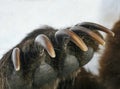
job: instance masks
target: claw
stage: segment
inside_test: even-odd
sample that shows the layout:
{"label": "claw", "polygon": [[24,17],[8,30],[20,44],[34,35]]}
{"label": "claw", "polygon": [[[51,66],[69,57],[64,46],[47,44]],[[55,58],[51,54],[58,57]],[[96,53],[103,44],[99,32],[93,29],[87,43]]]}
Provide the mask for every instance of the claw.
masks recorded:
{"label": "claw", "polygon": [[81,50],[85,51],[89,50],[88,49],[86,45],[82,39],[76,34],[72,31],[68,30],[60,30],[55,33],[55,37],[57,37],[59,35],[65,35],[69,36],[71,41],[77,45]]}
{"label": "claw", "polygon": [[20,70],[20,49],[18,48],[14,48],[12,52],[12,60],[15,70],[18,71]]}
{"label": "claw", "polygon": [[49,55],[54,58],[56,56],[53,46],[51,42],[47,36],[43,34],[38,35],[35,39],[35,42],[42,46],[45,50],[46,49]]}
{"label": "claw", "polygon": [[85,27],[92,29],[98,29],[99,30],[107,33],[114,37],[115,34],[107,28],[98,24],[90,22],[84,22],[79,25]]}
{"label": "claw", "polygon": [[105,45],[105,41],[95,33],[92,31],[84,27],[79,26],[78,28],[77,26],[70,29],[73,31],[81,31],[87,33],[89,35],[99,43],[102,45]]}

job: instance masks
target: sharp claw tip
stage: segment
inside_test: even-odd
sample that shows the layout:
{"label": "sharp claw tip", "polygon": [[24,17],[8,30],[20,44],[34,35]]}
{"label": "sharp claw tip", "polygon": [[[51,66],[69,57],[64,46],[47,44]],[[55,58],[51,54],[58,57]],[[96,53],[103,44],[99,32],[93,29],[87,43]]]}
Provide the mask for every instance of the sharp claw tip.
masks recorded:
{"label": "sharp claw tip", "polygon": [[49,55],[53,58],[55,58],[57,56],[54,54]]}
{"label": "sharp claw tip", "polygon": [[88,48],[87,47],[82,50],[84,51],[88,51]]}
{"label": "sharp claw tip", "polygon": [[49,52],[50,57],[55,58],[56,56],[55,52],[51,52],[50,54]]}
{"label": "sharp claw tip", "polygon": [[53,51],[48,54],[53,58],[57,57],[56,56],[55,51]]}
{"label": "sharp claw tip", "polygon": [[115,35],[115,33],[113,31],[112,34],[113,38]]}
{"label": "sharp claw tip", "polygon": [[104,42],[100,45],[105,46],[106,43]]}
{"label": "sharp claw tip", "polygon": [[21,69],[19,68],[14,69],[17,71],[18,71]]}

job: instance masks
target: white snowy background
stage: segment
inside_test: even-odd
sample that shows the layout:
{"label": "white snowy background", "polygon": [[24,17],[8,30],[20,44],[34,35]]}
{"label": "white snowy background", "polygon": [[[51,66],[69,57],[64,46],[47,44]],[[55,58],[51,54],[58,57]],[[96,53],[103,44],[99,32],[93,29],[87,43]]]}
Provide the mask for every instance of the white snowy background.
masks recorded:
{"label": "white snowy background", "polygon": [[[28,33],[42,25],[48,25],[52,26],[56,28],[61,28],[77,24],[78,23],[86,21],[94,22],[98,23],[103,24],[101,20],[100,13],[100,6],[101,0],[0,0],[0,58],[2,57],[4,53],[5,53],[11,48],[20,42]],[[94,58],[86,67],[95,73],[97,73],[98,64],[97,59],[100,57],[98,56],[102,53],[98,52],[100,53],[96,54]]]}

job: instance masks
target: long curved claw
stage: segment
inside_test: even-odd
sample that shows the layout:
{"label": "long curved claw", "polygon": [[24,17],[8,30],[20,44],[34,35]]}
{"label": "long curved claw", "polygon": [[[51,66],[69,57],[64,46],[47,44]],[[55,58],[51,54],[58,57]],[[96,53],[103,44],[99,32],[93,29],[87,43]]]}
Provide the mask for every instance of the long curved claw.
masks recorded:
{"label": "long curved claw", "polygon": [[[56,37],[62,34],[63,35],[66,35],[71,38],[69,39],[78,46],[81,50],[85,51],[89,50],[88,49],[86,45],[82,39],[76,34],[74,32],[67,29],[68,30],[60,30],[55,33],[55,37]],[[63,37],[64,37],[65,36],[63,36]]]}
{"label": "long curved claw", "polygon": [[73,31],[81,31],[87,33],[89,35],[95,40],[102,45],[105,45],[105,41],[98,35],[89,29],[86,28],[81,26],[76,26],[70,29]]}
{"label": "long curved claw", "polygon": [[114,37],[115,34],[107,28],[101,25],[95,23],[89,22],[84,22],[79,25],[87,28],[99,30],[107,33]]}
{"label": "long curved claw", "polygon": [[54,58],[56,56],[53,46],[51,42],[47,36],[43,34],[38,35],[35,39],[35,42],[41,46],[45,49],[46,49],[46,50],[51,57]]}
{"label": "long curved claw", "polygon": [[18,48],[14,48],[12,52],[12,60],[15,70],[18,71],[20,70],[20,49]]}

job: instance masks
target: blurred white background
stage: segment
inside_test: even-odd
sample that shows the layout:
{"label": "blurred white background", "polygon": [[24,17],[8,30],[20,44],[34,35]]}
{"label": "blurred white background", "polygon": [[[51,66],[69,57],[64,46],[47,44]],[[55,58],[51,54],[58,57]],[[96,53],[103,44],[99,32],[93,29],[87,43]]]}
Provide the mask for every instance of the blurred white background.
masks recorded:
{"label": "blurred white background", "polygon": [[[77,24],[78,23],[86,21],[94,22],[98,23],[103,24],[101,20],[100,13],[100,6],[101,0],[0,0],[0,58],[2,57],[4,53],[17,44],[30,32],[36,28],[41,27],[39,26],[47,24],[56,28],[61,28]],[[97,71],[98,65],[97,60],[100,54],[96,54],[94,58],[86,67],[87,68],[88,68],[95,73],[97,73]]]}

